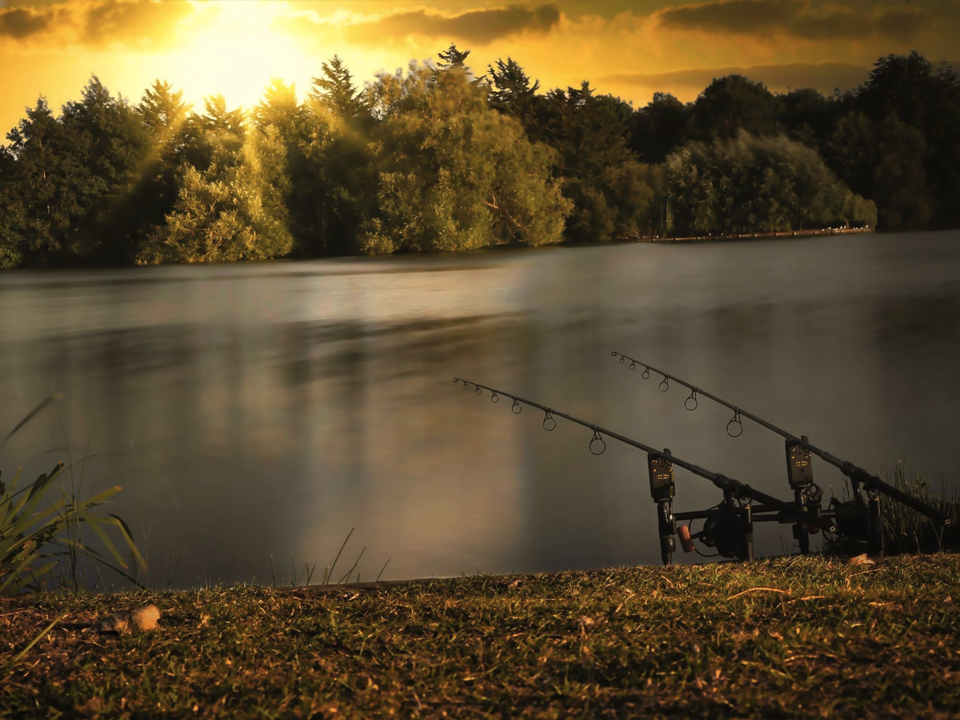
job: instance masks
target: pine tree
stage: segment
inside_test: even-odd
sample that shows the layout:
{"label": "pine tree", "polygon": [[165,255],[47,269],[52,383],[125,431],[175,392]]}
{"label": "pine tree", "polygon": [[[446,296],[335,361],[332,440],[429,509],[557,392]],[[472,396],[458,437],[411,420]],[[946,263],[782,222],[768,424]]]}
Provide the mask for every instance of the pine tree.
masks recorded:
{"label": "pine tree", "polygon": [[453,42],[446,51],[441,51],[437,54],[440,60],[437,64],[440,69],[467,69],[465,62],[471,51],[460,51]]}
{"label": "pine tree", "polygon": [[171,83],[157,79],[152,87],[146,90],[137,109],[143,120],[144,125],[153,137],[162,143],[180,126],[192,106],[182,101],[182,91],[173,92]]}
{"label": "pine tree", "polygon": [[321,77],[312,78],[313,85],[310,95],[311,99],[323,110],[334,117],[345,119],[358,119],[367,114],[367,107],[362,95],[358,91],[352,79],[352,75],[338,56],[334,55],[330,60],[323,63]]}

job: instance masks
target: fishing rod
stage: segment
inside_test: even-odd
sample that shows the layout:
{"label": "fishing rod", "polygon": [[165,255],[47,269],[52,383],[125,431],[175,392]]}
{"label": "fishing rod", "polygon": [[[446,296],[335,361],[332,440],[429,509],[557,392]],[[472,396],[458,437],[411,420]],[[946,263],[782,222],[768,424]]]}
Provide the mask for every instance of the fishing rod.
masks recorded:
{"label": "fishing rod", "polygon": [[[668,565],[676,548],[673,535],[678,535],[685,551],[693,550],[693,538],[699,538],[709,547],[715,547],[723,556],[753,559],[752,523],[757,520],[787,523],[797,520],[809,527],[836,532],[836,523],[830,518],[810,512],[797,505],[783,502],[733,478],[710,471],[672,455],[668,449],[660,450],[600,426],[530,400],[481,384],[461,378],[454,378],[453,383],[462,383],[464,390],[473,387],[476,395],[482,395],[484,390],[489,391],[491,402],[498,403],[501,395],[513,401],[510,411],[519,415],[524,404],[544,411],[543,428],[550,432],[557,428],[556,417],[562,418],[594,431],[588,449],[595,455],[602,455],[606,449],[605,436],[647,453],[651,495],[657,503],[661,545],[661,558]],[[724,492],[724,501],[716,508],[701,512],[673,513],[673,498],[676,490],[672,471],[674,464],[710,481]],[[700,518],[706,520],[703,531],[692,536],[688,527],[677,528],[677,520],[691,520]],[[757,507],[735,503],[744,497],[762,504]]]}
{"label": "fishing rod", "polygon": [[693,411],[698,407],[698,394],[734,411],[732,419],[727,423],[726,430],[731,437],[739,437],[743,431],[742,417],[749,419],[784,438],[787,454],[788,478],[791,485],[796,491],[805,490],[812,500],[818,500],[822,490],[813,483],[810,452],[842,471],[850,480],[854,496],[858,506],[866,509],[867,503],[862,494],[861,487],[869,492],[879,492],[888,496],[936,522],[946,525],[953,523],[950,517],[918,499],[883,481],[876,475],[848,461],[843,460],[813,445],[805,435],[797,436],[696,386],[656,368],[638,359],[613,350],[612,357],[619,357],[620,364],[630,361],[629,369],[635,370],[638,365],[643,367],[642,378],[648,380],[652,371],[661,376],[659,388],[662,392],[667,392],[671,380],[691,390],[684,403],[686,410]]}

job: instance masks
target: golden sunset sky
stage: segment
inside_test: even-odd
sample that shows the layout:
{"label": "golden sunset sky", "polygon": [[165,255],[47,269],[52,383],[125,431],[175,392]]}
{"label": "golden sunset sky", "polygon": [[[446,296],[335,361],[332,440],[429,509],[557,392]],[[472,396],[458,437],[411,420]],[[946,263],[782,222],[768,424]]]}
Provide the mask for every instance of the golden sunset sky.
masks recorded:
{"label": "golden sunset sky", "polygon": [[110,90],[136,102],[155,79],[169,80],[197,108],[205,94],[222,93],[230,105],[254,106],[273,76],[295,83],[302,97],[325,59],[337,54],[344,58],[359,84],[418,60],[432,59],[452,42],[472,52],[468,62],[479,75],[495,59],[513,57],[546,89],[589,81],[601,92],[611,93],[642,107],[658,89],[691,101],[714,77],[736,72],[765,83],[774,91],[813,86],[826,93],[859,85],[878,56],[917,50],[933,62],[960,61],[960,0],[725,0],[694,2],[667,0],[535,0],[531,2],[370,0],[349,3],[338,0],[165,0],[161,2],[125,0],[0,0],[0,138],[43,93],[57,112],[65,101],[79,98],[81,89],[94,73]]}

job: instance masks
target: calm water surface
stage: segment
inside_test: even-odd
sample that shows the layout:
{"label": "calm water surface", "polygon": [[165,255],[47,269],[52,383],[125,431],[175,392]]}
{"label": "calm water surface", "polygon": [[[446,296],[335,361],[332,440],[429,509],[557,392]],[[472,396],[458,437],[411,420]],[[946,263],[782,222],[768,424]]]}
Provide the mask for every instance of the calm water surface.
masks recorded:
{"label": "calm water surface", "polygon": [[[148,543],[151,582],[188,586],[211,580],[285,580],[292,564],[329,564],[351,528],[356,528],[334,576],[345,574],[364,546],[359,578],[396,578],[483,572],[522,572],[659,562],[654,505],[649,498],[644,454],[611,441],[602,457],[589,454],[590,431],[562,421],[552,434],[541,430],[542,415],[529,408],[518,416],[451,383],[462,376],[553,406],[787,498],[782,440],[753,424],[735,441],[723,432],[731,412],[703,400],[695,412],[684,411],[682,387],[665,393],[610,357],[612,349],[639,356],[872,470],[902,455],[954,492],[960,478],[960,231],[683,246],[629,245],[442,256],[71,272],[13,272],[0,275],[0,434],[4,434],[48,392],[61,391],[67,398],[0,452],[0,469],[36,473],[60,459],[100,453],[84,465],[84,487],[124,486],[114,507]],[[720,500],[711,483],[678,470],[678,510],[703,509]],[[792,545],[788,526],[758,528],[758,551],[777,554]],[[817,462],[814,475],[824,487],[840,488],[839,471]]]}

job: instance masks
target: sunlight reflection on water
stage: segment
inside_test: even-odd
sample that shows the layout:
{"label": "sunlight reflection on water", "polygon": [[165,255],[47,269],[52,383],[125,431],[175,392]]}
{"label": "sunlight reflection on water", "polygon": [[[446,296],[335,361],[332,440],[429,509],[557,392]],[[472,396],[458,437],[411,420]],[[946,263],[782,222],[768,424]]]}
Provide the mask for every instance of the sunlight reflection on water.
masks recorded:
{"label": "sunlight reflection on water", "polygon": [[[0,428],[4,433],[46,393],[61,390],[69,399],[2,452],[3,469],[62,445],[111,453],[91,461],[83,482],[125,486],[115,509],[147,539],[155,582],[172,555],[184,554],[173,584],[187,586],[209,579],[270,579],[271,553],[279,576],[290,575],[290,562],[328,564],[352,526],[357,528],[338,566],[344,573],[364,545],[360,579],[372,579],[389,557],[386,578],[594,567],[659,561],[644,455],[614,442],[599,459],[587,452],[590,431],[562,422],[553,434],[541,430],[542,415],[527,409],[520,416],[452,385],[453,376],[469,378],[561,409],[786,498],[782,441],[754,425],[735,441],[722,431],[731,413],[705,401],[695,413],[684,412],[682,387],[663,393],[609,357],[612,349],[636,355],[872,469],[902,452],[934,479],[955,488],[960,474],[960,445],[955,440],[960,392],[960,232],[949,232],[679,246],[631,245],[439,256],[73,272],[14,272],[0,276]],[[678,510],[714,505],[720,495],[706,481],[678,472]],[[776,554],[793,543],[788,526],[759,529],[758,551]],[[839,489],[839,473],[821,463],[814,468],[819,483]]]}

